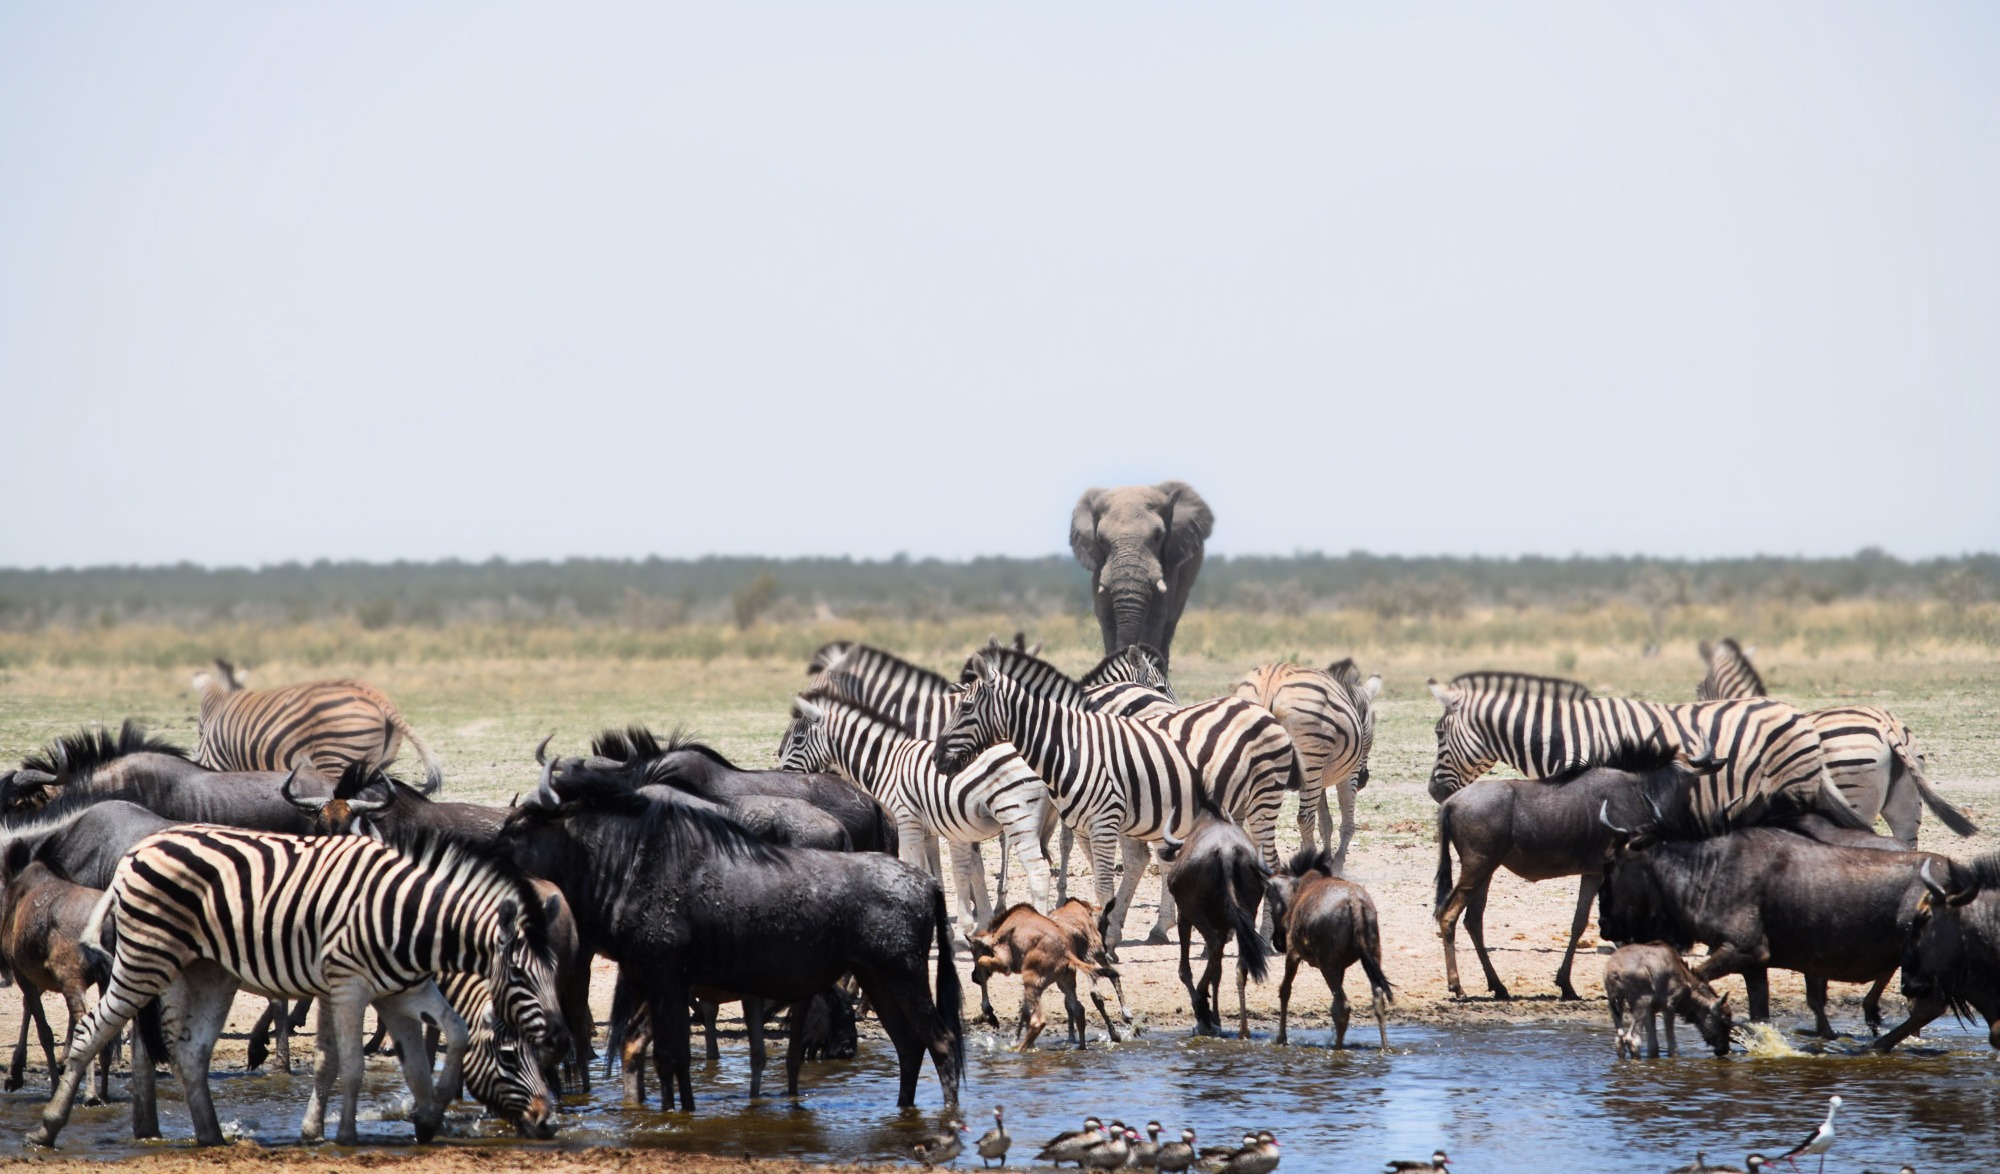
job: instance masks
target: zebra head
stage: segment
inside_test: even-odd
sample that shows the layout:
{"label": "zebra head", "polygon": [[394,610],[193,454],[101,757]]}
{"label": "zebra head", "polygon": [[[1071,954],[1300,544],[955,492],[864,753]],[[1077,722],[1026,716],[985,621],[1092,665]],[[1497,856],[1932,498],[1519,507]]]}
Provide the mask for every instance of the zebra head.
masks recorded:
{"label": "zebra head", "polygon": [[1011,683],[984,655],[975,655],[967,666],[970,674],[948,723],[937,739],[934,760],[937,769],[949,776],[963,769],[981,752],[1009,738],[1007,711]]}
{"label": "zebra head", "polygon": [[496,1017],[488,999],[472,1014],[463,1071],[467,1090],[491,1112],[512,1124],[522,1138],[548,1139],[555,1135],[554,1110],[556,1100],[542,1066],[521,1036]]}
{"label": "zebra head", "polygon": [[510,897],[501,901],[495,913],[495,936],[484,977],[492,993],[491,1006],[498,1020],[538,1052],[538,1064],[569,1053],[572,1041],[560,1013],[555,963],[541,926],[546,924],[550,912],[543,909],[539,925],[531,924],[529,914]]}
{"label": "zebra head", "polygon": [[1429,793],[1434,800],[1441,803],[1453,793],[1484,775],[1498,760],[1499,755],[1490,745],[1474,718],[1466,689],[1453,685],[1442,684],[1433,678],[1428,681],[1431,691],[1445,709],[1436,725],[1437,753],[1429,784]]}
{"label": "zebra head", "polygon": [[826,728],[826,712],[804,696],[795,697],[792,706],[792,720],[781,739],[778,751],[779,769],[811,773],[828,771],[832,768],[834,759]]}

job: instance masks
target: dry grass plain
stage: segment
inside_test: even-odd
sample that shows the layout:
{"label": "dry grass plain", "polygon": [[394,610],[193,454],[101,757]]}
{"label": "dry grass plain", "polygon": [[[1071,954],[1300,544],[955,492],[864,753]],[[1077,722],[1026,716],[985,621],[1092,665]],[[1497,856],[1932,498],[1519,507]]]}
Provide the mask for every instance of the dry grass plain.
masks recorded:
{"label": "dry grass plain", "polygon": [[[1392,1022],[1603,1017],[1598,963],[1586,948],[1575,975],[1584,1003],[1557,1003],[1551,978],[1561,954],[1575,892],[1569,881],[1530,885],[1503,873],[1494,887],[1486,921],[1497,967],[1518,998],[1508,1003],[1448,997],[1431,909],[1434,805],[1423,790],[1433,753],[1437,709],[1424,680],[1478,668],[1508,668],[1576,677],[1602,692],[1666,700],[1688,700],[1702,671],[1691,642],[1649,658],[1618,649],[1522,648],[1500,653],[1438,647],[1377,649],[1304,645],[1274,641],[1220,656],[1191,645],[1177,660],[1175,679],[1184,700],[1219,695],[1256,662],[1280,658],[1322,663],[1348,653],[1385,678],[1370,783],[1358,805],[1359,831],[1348,874],[1370,889],[1382,913],[1386,971],[1398,989]],[[577,749],[600,727],[640,721],[660,730],[685,725],[745,765],[768,765],[783,727],[788,697],[803,681],[803,658],[792,655],[645,658],[457,656],[388,661],[372,655],[346,662],[319,649],[309,658],[252,662],[253,685],[341,675],[363,676],[391,694],[446,763],[448,796],[502,803],[535,783],[532,746],[553,731],[559,748]],[[1925,824],[1924,847],[1964,855],[2000,848],[2000,655],[1983,647],[1942,648],[1920,656],[1886,657],[1867,647],[1807,651],[1797,646],[1765,649],[1757,658],[1774,693],[1805,707],[1857,701],[1894,710],[1914,729],[1928,756],[1930,776],[1987,830],[1968,842]],[[22,663],[0,669],[0,754],[9,760],[79,726],[131,716],[191,747],[197,707],[188,678],[200,665]],[[1146,1030],[1185,1030],[1190,1020],[1171,947],[1132,945],[1125,949],[1127,993]],[[1304,977],[1294,1008],[1295,1023],[1308,1030],[1327,1026],[1327,1003],[1317,980]],[[928,629],[906,649],[933,668],[955,670],[957,658]],[[1251,990],[1253,1029],[1275,1030],[1276,981]],[[1777,974],[1774,985],[1780,1022],[1802,1013],[1799,984]],[[1858,1031],[1860,988],[1836,988],[1836,1025]],[[1090,648],[1074,637],[1051,650],[1052,659],[1076,670],[1095,662]],[[1149,877],[1127,927],[1136,936],[1151,922],[1158,883]],[[1469,942],[1461,935],[1461,961],[1470,991],[1482,990]],[[1019,998],[1008,980],[995,980],[995,1002],[1005,1010]],[[18,1011],[10,998],[0,1016],[0,1038],[12,1038]],[[241,1042],[228,1041],[218,1062],[240,1063]],[[1078,865],[1072,888],[1088,894],[1090,881]],[[1296,837],[1289,812],[1280,835]]]}

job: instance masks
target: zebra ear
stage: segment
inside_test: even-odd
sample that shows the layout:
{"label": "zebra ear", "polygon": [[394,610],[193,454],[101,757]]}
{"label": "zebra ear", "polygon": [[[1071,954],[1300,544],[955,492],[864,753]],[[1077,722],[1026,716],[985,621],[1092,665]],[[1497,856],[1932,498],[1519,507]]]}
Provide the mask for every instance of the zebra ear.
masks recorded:
{"label": "zebra ear", "polygon": [[1741,649],[1743,655],[1746,660],[1753,658],[1758,649],[1758,645],[1752,644]]}
{"label": "zebra ear", "polygon": [[1371,675],[1362,687],[1363,691],[1371,701],[1379,695],[1382,687],[1382,678],[1378,675]]}
{"label": "zebra ear", "polygon": [[793,710],[798,717],[811,722],[819,722],[823,720],[825,715],[824,710],[802,696],[794,697]]}
{"label": "zebra ear", "polygon": [[970,666],[978,680],[985,683],[990,683],[997,677],[997,671],[991,663],[982,655],[975,654],[971,659]]}
{"label": "zebra ear", "polygon": [[192,677],[192,687],[198,692],[204,692],[215,683],[214,679],[208,672],[196,672]]}
{"label": "zebra ear", "polygon": [[1698,653],[1701,660],[1705,663],[1713,662],[1714,646],[1711,641],[1704,639],[1698,642]]}
{"label": "zebra ear", "polygon": [[1452,710],[1458,703],[1461,698],[1461,692],[1452,686],[1440,684],[1435,678],[1429,678],[1427,683],[1431,692],[1447,711]]}
{"label": "zebra ear", "polygon": [[510,898],[502,901],[496,912],[498,923],[498,943],[503,949],[512,945],[516,937],[517,931],[516,925],[520,911],[514,900]]}

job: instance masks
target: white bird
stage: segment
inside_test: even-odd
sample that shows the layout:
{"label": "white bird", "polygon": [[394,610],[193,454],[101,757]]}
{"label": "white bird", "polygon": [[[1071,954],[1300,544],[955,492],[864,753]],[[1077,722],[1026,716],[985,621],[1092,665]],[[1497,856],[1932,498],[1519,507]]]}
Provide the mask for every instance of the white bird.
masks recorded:
{"label": "white bird", "polygon": [[1819,1174],[1823,1174],[1825,1157],[1835,1139],[1834,1116],[1843,1100],[1839,1095],[1829,1097],[1829,1106],[1826,1118],[1810,1136],[1790,1151],[1781,1155],[1779,1160],[1785,1161],[1797,1170],[1795,1158],[1802,1155],[1816,1155],[1820,1157]]}

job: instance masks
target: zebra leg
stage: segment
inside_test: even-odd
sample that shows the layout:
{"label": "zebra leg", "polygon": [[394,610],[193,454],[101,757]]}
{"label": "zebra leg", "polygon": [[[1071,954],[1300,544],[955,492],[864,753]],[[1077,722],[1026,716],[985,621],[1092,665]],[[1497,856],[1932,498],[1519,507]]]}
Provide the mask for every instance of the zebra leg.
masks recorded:
{"label": "zebra leg", "polygon": [[976,845],[953,842],[949,845],[963,935],[968,938],[990,921],[992,913],[983,881]]}
{"label": "zebra leg", "polygon": [[331,1000],[322,996],[317,1003],[314,1078],[300,1130],[301,1143],[315,1144],[323,1140],[325,1115],[334,1087],[337,1074],[338,1040]]}
{"label": "zebra leg", "polygon": [[[85,1106],[98,1106],[110,1103],[109,1074],[109,1062],[118,1047],[118,1040],[114,1039],[96,1058],[94,1083],[85,1098]],[[64,996],[67,1014],[65,1045],[73,1036],[87,1011],[80,993],[65,991]],[[52,1061],[51,1065],[52,1083],[54,1066]]]}
{"label": "zebra leg", "polygon": [[1881,817],[1887,824],[1892,835],[1910,849],[1915,849],[1922,815],[1922,801],[1920,791],[1908,777],[1906,771],[1898,769],[1888,787],[1881,808]]}
{"label": "zebra leg", "polygon": [[[424,1031],[419,1015],[428,1012],[434,1013],[423,987],[377,1000],[375,1006],[378,1022],[397,1041],[399,1062],[413,1098],[412,1118],[418,1143],[427,1143],[434,1138],[442,1121],[444,1106],[438,1099],[423,1039]],[[361,1042],[359,1026],[344,1043],[358,1048]],[[425,985],[435,991],[432,983]]]}
{"label": "zebra leg", "polygon": [[100,1051],[109,1045],[140,1008],[158,995],[160,989],[173,979],[172,959],[158,959],[142,975],[114,959],[111,983],[72,1037],[56,1086],[37,1127],[26,1136],[28,1145],[52,1147],[68,1120],[84,1070]]}
{"label": "zebra leg", "polygon": [[1324,780],[1316,775],[1309,775],[1297,794],[1297,809],[1296,822],[1301,848],[1310,849],[1315,846],[1315,841],[1321,839],[1325,824]]}
{"label": "zebra leg", "polygon": [[[1074,830],[1065,822],[1060,828],[1059,837],[1060,866],[1057,875],[1056,903],[1060,904],[1068,900],[1069,892],[1070,861],[1076,837]],[[1046,840],[1043,841],[1046,855]]]}
{"label": "zebra leg", "polygon": [[994,895],[995,909],[1004,910],[1011,907],[1007,899],[1008,895],[1010,863],[1010,853],[1004,832],[999,843],[996,884]]}
{"label": "zebra leg", "polygon": [[[1350,845],[1355,833],[1355,816],[1356,794],[1352,778],[1341,782],[1334,790],[1340,808],[1340,829],[1338,846],[1334,853],[1333,864],[1337,875],[1343,873]],[[1325,799],[1322,795],[1321,804],[1322,819],[1326,818]]]}
{"label": "zebra leg", "polygon": [[[1152,857],[1147,843],[1127,836],[1122,842],[1123,858],[1126,874],[1121,883],[1118,898],[1121,910],[1125,907]],[[1169,941],[1168,932],[1176,923],[1177,914],[1174,899],[1164,883],[1164,868],[1157,919],[1146,940],[1150,944],[1163,944]]]}
{"label": "zebra leg", "polygon": [[1580,880],[1578,900],[1564,957],[1555,978],[1563,1001],[1574,1001],[1580,999],[1571,983],[1572,964],[1579,940],[1589,921],[1591,907],[1603,882],[1602,873],[1586,872]]}
{"label": "zebra leg", "polygon": [[[372,993],[358,982],[350,981],[321,997],[331,1006],[334,1030],[331,1050],[334,1054],[341,1104],[341,1118],[336,1134],[336,1143],[349,1146],[358,1144],[358,1102],[365,1062],[363,1054],[364,1016]],[[319,1046],[326,1047],[329,1041],[322,1039]]]}
{"label": "zebra leg", "polygon": [[1115,910],[1107,928],[1107,948],[1115,959],[1117,946],[1122,942],[1125,916],[1130,907],[1128,886],[1136,891],[1137,878],[1117,878],[1116,862],[1120,849],[1120,834],[1114,826],[1097,825],[1084,834],[1089,852],[1097,901],[1100,908],[1110,908],[1115,904]]}
{"label": "zebra leg", "polygon": [[168,1045],[168,1063],[182,1090],[199,1146],[223,1145],[224,1139],[209,1089],[209,1074],[213,1051],[227,1020],[239,984],[235,976],[213,962],[196,961],[180,976],[179,991],[160,1000],[163,1035]]}
{"label": "zebra leg", "polygon": [[[1048,804],[1038,804],[1035,808],[1024,805],[1011,811],[994,813],[1001,819],[1001,870],[1004,879],[1008,855],[1012,854],[1018,857],[1027,880],[1030,900],[1040,912],[1052,911],[1050,870],[1043,845],[1042,831],[1047,822],[1043,814],[1048,808]],[[1003,889],[998,907],[1004,910],[1007,906]]]}
{"label": "zebra leg", "polygon": [[937,837],[927,831],[920,832],[925,867],[932,878],[942,883],[944,878],[940,855],[939,843]]}

